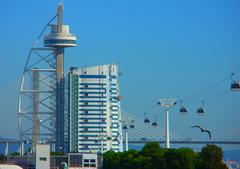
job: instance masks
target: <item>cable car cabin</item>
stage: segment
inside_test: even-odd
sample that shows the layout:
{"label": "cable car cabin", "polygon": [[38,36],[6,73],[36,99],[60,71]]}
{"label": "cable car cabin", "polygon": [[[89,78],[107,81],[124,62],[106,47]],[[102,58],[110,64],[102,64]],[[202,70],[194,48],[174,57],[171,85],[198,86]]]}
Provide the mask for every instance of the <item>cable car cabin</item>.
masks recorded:
{"label": "cable car cabin", "polygon": [[130,128],[135,128],[134,124],[132,124],[131,123]]}
{"label": "cable car cabin", "polygon": [[206,112],[205,111],[203,107],[199,107],[201,108],[197,109],[197,113],[198,115],[202,115]]}
{"label": "cable car cabin", "polygon": [[158,125],[157,122],[153,122],[152,125],[153,126],[157,126]]}
{"label": "cable car cabin", "polygon": [[179,111],[181,114],[187,113],[187,111],[186,107],[182,106]]}
{"label": "cable car cabin", "polygon": [[236,81],[232,83],[231,86],[231,90],[234,91],[240,91],[240,81],[238,82],[236,82]]}
{"label": "cable car cabin", "polygon": [[128,129],[127,126],[123,126],[123,129]]}
{"label": "cable car cabin", "polygon": [[150,123],[150,120],[147,118],[145,118],[144,121],[144,123]]}

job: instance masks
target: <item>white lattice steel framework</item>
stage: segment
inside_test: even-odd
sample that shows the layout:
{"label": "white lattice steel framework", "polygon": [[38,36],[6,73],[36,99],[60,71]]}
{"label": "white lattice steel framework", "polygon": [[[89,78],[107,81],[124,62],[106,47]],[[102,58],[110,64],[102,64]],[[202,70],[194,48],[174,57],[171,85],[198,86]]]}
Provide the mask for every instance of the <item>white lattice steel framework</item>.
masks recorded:
{"label": "white lattice steel framework", "polygon": [[[55,141],[55,96],[56,90],[55,86],[56,82],[56,61],[53,50],[52,48],[32,48],[29,53],[24,69],[22,76],[20,90],[19,98],[18,117],[19,135],[21,140],[29,140],[33,145],[39,142],[49,142],[54,143]],[[38,71],[37,76],[35,75]]]}

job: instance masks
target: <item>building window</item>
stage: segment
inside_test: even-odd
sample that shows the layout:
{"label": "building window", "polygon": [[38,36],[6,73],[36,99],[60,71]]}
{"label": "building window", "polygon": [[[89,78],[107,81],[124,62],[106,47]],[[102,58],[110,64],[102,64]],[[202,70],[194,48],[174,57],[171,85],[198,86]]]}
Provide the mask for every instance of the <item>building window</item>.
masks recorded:
{"label": "building window", "polygon": [[84,159],[84,163],[85,162],[89,163],[90,160],[88,159]]}
{"label": "building window", "polygon": [[84,159],[84,165],[82,166],[87,167],[96,167],[96,159]]}
{"label": "building window", "polygon": [[91,163],[95,163],[97,161],[94,159],[90,159],[90,160]]}

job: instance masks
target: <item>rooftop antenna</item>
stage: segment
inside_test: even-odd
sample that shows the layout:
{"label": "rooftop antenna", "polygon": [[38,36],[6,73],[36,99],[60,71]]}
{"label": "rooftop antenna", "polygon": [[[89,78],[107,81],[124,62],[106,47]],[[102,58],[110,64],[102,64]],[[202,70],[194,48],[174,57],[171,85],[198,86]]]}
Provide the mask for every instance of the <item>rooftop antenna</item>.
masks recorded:
{"label": "rooftop antenna", "polygon": [[58,33],[62,33],[62,25],[63,19],[62,15],[63,11],[62,0],[60,0],[60,3],[58,7]]}

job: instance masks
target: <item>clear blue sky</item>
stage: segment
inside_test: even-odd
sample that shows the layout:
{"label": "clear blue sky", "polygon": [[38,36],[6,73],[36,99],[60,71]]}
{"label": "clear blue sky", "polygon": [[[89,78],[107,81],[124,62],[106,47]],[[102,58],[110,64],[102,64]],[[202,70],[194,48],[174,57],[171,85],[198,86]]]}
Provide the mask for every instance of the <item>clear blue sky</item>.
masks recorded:
{"label": "clear blue sky", "polygon": [[[78,47],[66,50],[66,70],[71,66],[92,66],[118,62],[123,75],[121,79],[121,91],[123,96],[122,105],[122,110],[143,117],[143,113],[147,111],[150,117],[158,116],[161,126],[164,127],[164,111],[156,106],[157,98],[174,98],[181,99],[192,95],[228,76],[233,72],[240,70],[240,0],[234,0],[203,0],[199,1],[187,0],[175,0],[169,1],[153,0],[64,0],[64,23],[71,25],[71,32],[78,35]],[[16,134],[17,122],[16,118],[18,97],[18,90],[20,83],[20,77],[30,48],[44,26],[56,13],[57,0],[36,0],[32,1],[2,0],[0,14],[0,49],[1,53],[0,80],[0,136],[11,137]],[[170,129],[183,137],[207,139],[206,136],[188,127],[197,124],[209,129],[216,135],[228,129],[239,127],[240,111],[240,93],[229,92],[211,100],[206,100],[206,114],[200,118],[195,112],[199,104],[187,104],[190,111],[187,115],[183,116],[178,113],[179,105],[172,110],[170,116]],[[201,100],[213,96],[230,89],[230,80],[192,100]],[[235,78],[240,80],[240,72]],[[240,134],[238,131],[238,139]]]}

